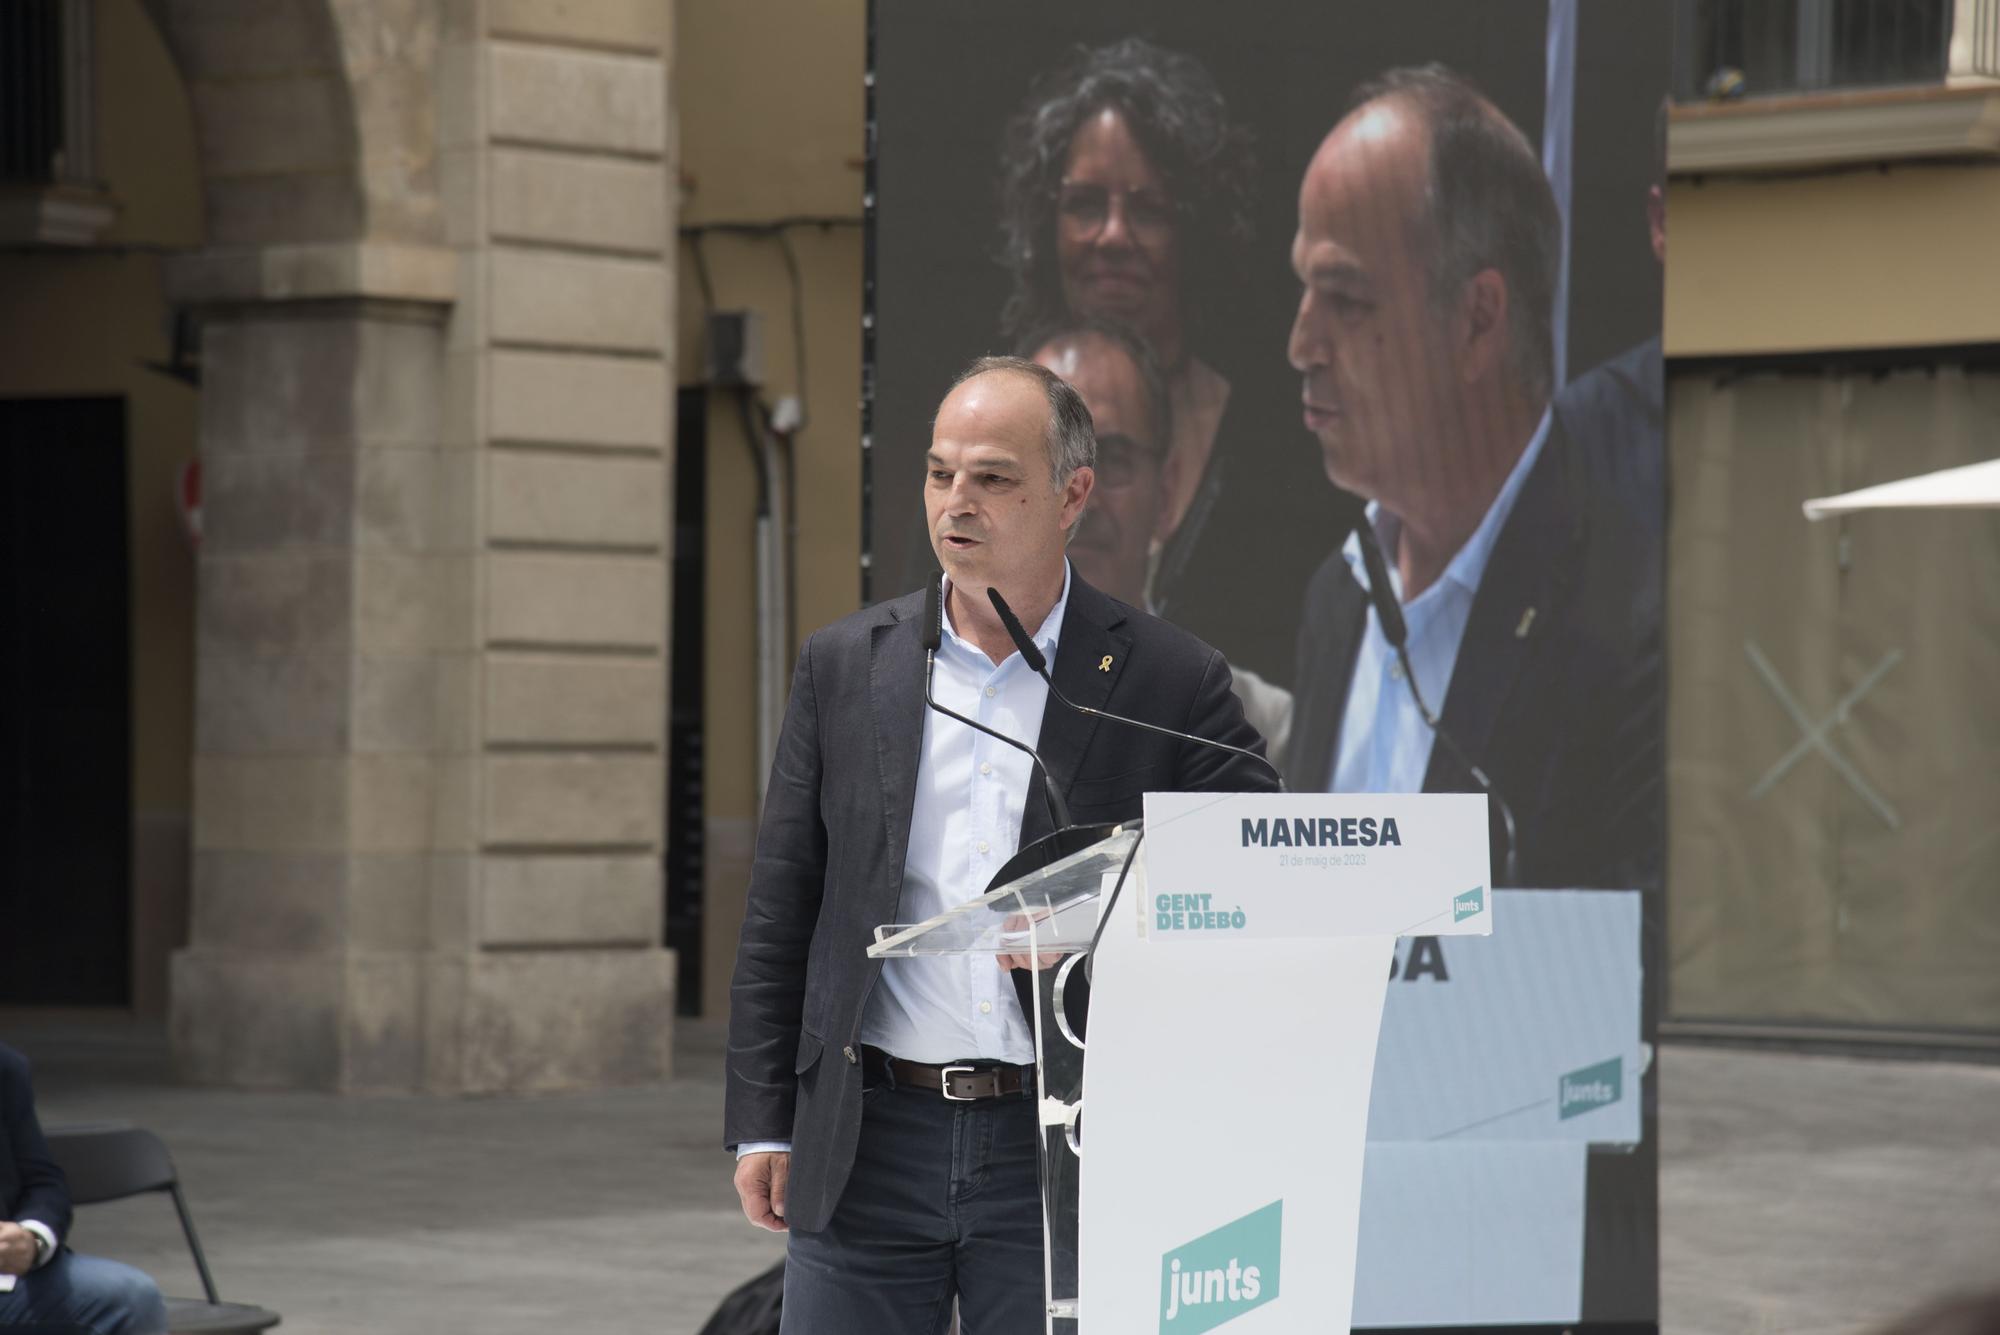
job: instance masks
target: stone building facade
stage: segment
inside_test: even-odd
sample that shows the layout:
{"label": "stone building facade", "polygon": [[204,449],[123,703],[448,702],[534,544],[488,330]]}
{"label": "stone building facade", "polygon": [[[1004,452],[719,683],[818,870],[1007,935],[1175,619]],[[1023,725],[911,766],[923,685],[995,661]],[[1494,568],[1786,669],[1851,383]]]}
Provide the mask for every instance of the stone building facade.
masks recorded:
{"label": "stone building facade", "polygon": [[547,1089],[658,1078],[670,1071],[674,961],[661,944],[660,872],[673,345],[672,9],[643,0],[152,0],[144,6],[186,91],[203,204],[201,241],[160,258],[164,302],[199,322],[202,535],[195,567],[187,944],[172,956],[168,1023],[181,1073],[202,1083],[453,1092]]}
{"label": "stone building facade", "polygon": [[170,1030],[181,1069],[195,1081],[445,1091],[523,1090],[645,1079],[670,1070],[672,969],[659,940],[671,341],[670,10],[637,0],[238,4],[164,0],[155,11],[187,81],[200,143],[209,232],[202,250],[169,263],[170,298],[202,314],[204,538],[199,562],[190,942],[173,963]]}
{"label": "stone building facade", "polygon": [[[755,814],[746,537],[755,473],[734,396],[701,391],[701,315],[718,302],[802,335],[771,341],[769,391],[813,407],[798,433],[797,624],[810,626],[852,608],[857,588],[862,5],[677,4],[672,0],[26,0],[43,20],[68,119],[42,170],[0,178],[0,436],[9,404],[75,399],[117,405],[128,524],[98,533],[120,569],[98,587],[72,571],[58,593],[119,599],[130,697],[96,702],[130,737],[120,829],[94,825],[130,879],[53,915],[56,932],[104,935],[100,973],[129,971],[129,983],[79,999],[0,984],[0,1004],[113,1004],[168,1025],[180,1074],[197,1083],[443,1092],[530,1091],[643,1081],[669,1074],[675,1010],[720,1019]],[[690,837],[711,910],[684,939],[704,981],[676,996],[684,961],[663,946],[676,416],[709,420],[695,512],[707,511],[706,615],[680,632],[707,681],[696,713],[712,757]],[[686,83],[702,110],[689,167],[676,112]],[[17,574],[12,595],[31,605],[51,590]],[[35,706],[13,700],[0,739]],[[129,904],[130,924],[106,921],[110,900]]]}

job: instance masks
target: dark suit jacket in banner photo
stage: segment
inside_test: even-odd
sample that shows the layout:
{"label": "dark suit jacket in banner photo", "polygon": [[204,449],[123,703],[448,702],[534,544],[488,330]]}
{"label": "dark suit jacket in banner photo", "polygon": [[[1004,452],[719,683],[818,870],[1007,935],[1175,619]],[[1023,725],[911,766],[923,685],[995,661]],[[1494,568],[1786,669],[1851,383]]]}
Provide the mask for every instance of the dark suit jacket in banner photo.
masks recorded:
{"label": "dark suit jacket in banner photo", "polygon": [[[862,1080],[856,1045],[867,998],[882,968],[865,954],[876,926],[897,920],[925,721],[921,618],[926,595],[921,591],[858,612],[813,634],[800,654],[766,797],[731,997],[725,1118],[725,1142],[792,1141],[787,1220],[795,1228],[816,1232],[828,1223],[851,1171],[860,1131]],[[1071,701],[1261,752],[1261,741],[1244,718],[1222,655],[1188,633],[1098,592],[1074,574],[1051,674]],[[1275,778],[1257,761],[1079,715],[1050,697],[1036,744],[1078,824],[1135,819],[1146,791],[1273,791]],[[1038,775],[1024,805],[1023,847],[1051,831]]]}
{"label": "dark suit jacket in banner photo", "polygon": [[[1578,440],[1558,412],[1545,445],[1492,549],[1442,703],[1441,726],[1488,775],[1517,818],[1516,886],[1546,888],[1654,888],[1660,884],[1664,858],[1664,707],[1660,525],[1642,520],[1645,508],[1663,505],[1656,482],[1602,466],[1602,449]],[[1325,791],[1333,772],[1354,665],[1371,615],[1368,599],[1337,552],[1313,577],[1300,631],[1296,710],[1285,772],[1293,790]],[[1478,792],[1478,785],[1443,745],[1434,745],[1425,775],[1424,792]],[[1495,819],[1493,864],[1496,881],[1504,884],[1504,836]],[[1651,485],[1650,498],[1631,492]]]}

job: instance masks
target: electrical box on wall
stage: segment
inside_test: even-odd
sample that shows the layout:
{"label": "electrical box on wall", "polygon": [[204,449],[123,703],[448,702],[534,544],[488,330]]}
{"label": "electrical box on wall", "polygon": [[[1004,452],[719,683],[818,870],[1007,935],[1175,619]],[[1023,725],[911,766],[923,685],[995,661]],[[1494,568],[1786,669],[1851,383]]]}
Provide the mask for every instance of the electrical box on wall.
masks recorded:
{"label": "electrical box on wall", "polygon": [[723,310],[708,314],[704,379],[709,386],[732,388],[760,387],[765,381],[765,359],[762,314],[753,310]]}

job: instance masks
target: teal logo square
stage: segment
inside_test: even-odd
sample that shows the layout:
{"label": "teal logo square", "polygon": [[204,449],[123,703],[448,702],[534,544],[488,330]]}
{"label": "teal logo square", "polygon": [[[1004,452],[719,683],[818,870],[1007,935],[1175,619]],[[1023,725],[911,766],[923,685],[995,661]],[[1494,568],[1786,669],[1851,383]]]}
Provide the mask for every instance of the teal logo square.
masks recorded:
{"label": "teal logo square", "polygon": [[1161,1275],[1160,1326],[1161,1335],[1199,1335],[1278,1298],[1279,1290],[1283,1203],[1281,1199],[1163,1254]]}
{"label": "teal logo square", "polygon": [[1623,1061],[1619,1058],[1613,1058],[1559,1076],[1557,1101],[1559,1120],[1565,1120],[1617,1103],[1622,1097]]}
{"label": "teal logo square", "polygon": [[1453,923],[1462,922],[1481,913],[1485,906],[1485,887],[1478,886],[1455,897],[1453,903]]}

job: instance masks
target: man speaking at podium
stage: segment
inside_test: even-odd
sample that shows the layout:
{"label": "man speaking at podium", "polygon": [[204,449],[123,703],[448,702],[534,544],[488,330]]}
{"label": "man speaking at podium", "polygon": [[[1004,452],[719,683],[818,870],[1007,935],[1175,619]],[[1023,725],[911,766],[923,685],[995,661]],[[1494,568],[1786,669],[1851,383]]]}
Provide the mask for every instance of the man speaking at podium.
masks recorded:
{"label": "man speaking at podium", "polygon": [[[801,650],[767,792],[731,996],[724,1140],[739,1156],[734,1180],[751,1222],[789,1235],[782,1328],[812,1335],[936,1335],[958,1301],[964,1335],[1005,1335],[1045,1329],[1032,1031],[1008,974],[991,957],[867,958],[877,924],[921,921],[980,894],[1017,849],[1053,829],[1042,776],[1024,752],[925,706],[925,589],[853,614],[813,634]],[[1255,759],[1097,719],[1065,707],[1023,660],[987,592],[996,589],[1047,658],[1057,691],[1072,702],[1234,746],[1259,749],[1220,655],[1187,633],[1100,593],[1076,577],[1064,553],[1095,485],[1093,423],[1077,392],[1049,370],[1018,358],[977,360],[953,384],[936,416],[923,489],[929,535],[945,576],[934,688],[937,704],[1035,748],[1077,824],[1138,817],[1144,791],[1271,791],[1276,782]]]}

